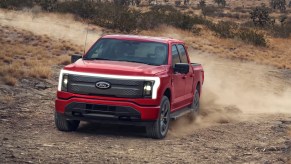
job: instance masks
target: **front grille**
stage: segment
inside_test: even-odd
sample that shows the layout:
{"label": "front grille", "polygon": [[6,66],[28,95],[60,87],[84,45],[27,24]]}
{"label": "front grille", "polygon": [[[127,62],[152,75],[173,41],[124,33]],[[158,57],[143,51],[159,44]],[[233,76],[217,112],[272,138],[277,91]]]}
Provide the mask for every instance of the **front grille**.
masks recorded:
{"label": "front grille", "polygon": [[[68,92],[79,94],[91,95],[106,96],[114,97],[135,98],[139,98],[143,96],[143,91],[144,81],[142,80],[134,80],[118,79],[108,78],[98,77],[94,77],[78,75],[69,75]],[[111,87],[107,89],[100,89],[96,87],[96,83],[102,81],[110,83]]]}

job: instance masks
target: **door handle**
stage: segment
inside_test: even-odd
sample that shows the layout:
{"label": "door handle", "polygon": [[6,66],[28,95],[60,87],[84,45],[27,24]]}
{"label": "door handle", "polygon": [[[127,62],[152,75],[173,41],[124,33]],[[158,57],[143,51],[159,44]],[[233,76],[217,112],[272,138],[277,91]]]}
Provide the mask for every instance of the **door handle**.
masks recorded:
{"label": "door handle", "polygon": [[181,78],[186,79],[187,77],[187,75],[185,75]]}

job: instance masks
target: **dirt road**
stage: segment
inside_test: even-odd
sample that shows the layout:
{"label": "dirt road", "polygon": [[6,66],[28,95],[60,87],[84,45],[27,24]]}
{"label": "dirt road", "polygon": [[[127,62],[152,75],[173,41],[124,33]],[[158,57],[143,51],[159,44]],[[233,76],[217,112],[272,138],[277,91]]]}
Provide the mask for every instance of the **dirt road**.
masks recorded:
{"label": "dirt road", "polygon": [[201,116],[194,122],[190,122],[183,118],[173,122],[168,137],[163,140],[156,140],[145,138],[143,127],[112,126],[88,123],[82,123],[78,131],[69,133],[60,132],[55,129],[53,118],[54,102],[60,65],[52,67],[54,73],[53,77],[47,80],[40,80],[33,78],[21,79],[15,87],[0,84],[0,159],[1,163],[286,163],[291,162],[291,91],[291,72],[287,70],[280,70],[252,63],[215,58],[210,54],[192,50],[192,61],[200,62],[205,66],[206,78],[202,97]]}

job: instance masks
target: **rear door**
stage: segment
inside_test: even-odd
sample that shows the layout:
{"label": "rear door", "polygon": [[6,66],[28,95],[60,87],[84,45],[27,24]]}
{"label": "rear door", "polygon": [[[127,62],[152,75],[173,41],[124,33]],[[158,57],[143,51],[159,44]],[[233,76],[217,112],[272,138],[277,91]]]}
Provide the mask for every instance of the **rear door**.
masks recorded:
{"label": "rear door", "polygon": [[[172,98],[173,104],[172,102],[173,106],[172,109],[174,110],[184,105],[185,101],[185,95],[184,97],[185,91],[185,81],[184,77],[185,75],[179,73],[175,73],[173,70],[172,79],[172,86],[173,90],[172,94],[173,100]],[[176,63],[181,63],[181,60],[178,51],[177,47],[174,43],[172,46],[172,67],[173,69]]]}
{"label": "rear door", "polygon": [[[188,74],[184,75],[185,83],[185,88],[184,92],[185,100],[186,102],[184,103],[192,103],[192,99],[194,94],[193,91],[193,79],[194,81],[193,70],[191,66],[190,65]],[[177,46],[180,57],[182,63],[191,63],[188,60],[187,54],[188,55],[186,50],[184,46],[185,45],[179,44]]]}

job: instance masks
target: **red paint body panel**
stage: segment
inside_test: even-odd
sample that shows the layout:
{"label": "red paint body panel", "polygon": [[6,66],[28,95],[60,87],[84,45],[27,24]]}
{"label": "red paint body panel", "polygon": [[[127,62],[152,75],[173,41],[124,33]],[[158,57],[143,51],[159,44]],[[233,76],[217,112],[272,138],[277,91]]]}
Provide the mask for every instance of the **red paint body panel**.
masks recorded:
{"label": "red paint body panel", "polygon": [[[108,35],[101,38],[111,38],[125,40],[130,40],[145,41],[165,43],[169,45],[168,54],[168,65],[156,66],[149,65],[138,63],[115,61],[101,61],[99,60],[85,61],[81,59],[74,63],[64,67],[64,70],[79,72],[112,75],[154,77],[160,77],[160,84],[158,88],[156,99],[146,98],[122,98],[103,96],[82,95],[60,91],[57,92],[57,97],[55,104],[56,111],[63,114],[66,106],[73,102],[81,102],[94,104],[122,106],[132,107],[141,113],[141,119],[145,121],[148,120],[156,120],[158,117],[160,102],[166,90],[169,89],[171,94],[170,103],[171,101],[171,111],[173,112],[191,104],[193,99],[194,92],[199,82],[200,86],[200,92],[201,94],[204,77],[204,72],[201,65],[190,65],[189,73],[185,75],[179,74],[175,74],[172,67],[172,55],[171,44],[185,44],[181,41],[169,38],[148,37],[144,36],[124,35]],[[187,54],[188,62],[190,60],[188,53]]]}
{"label": "red paint body panel", "polygon": [[121,75],[134,76],[151,76],[161,72],[165,72],[167,66],[154,66],[145,64],[128,62],[118,61],[113,61],[95,60],[89,61],[79,60],[74,63],[67,66],[63,69],[67,70],[79,72],[93,73],[102,74]]}
{"label": "red paint body panel", "polygon": [[55,107],[57,112],[62,113],[64,113],[65,106],[73,102],[78,102],[82,103],[82,102],[86,103],[103,105],[107,105],[124,106],[131,107],[135,109],[141,113],[141,119],[144,120],[150,121],[151,120],[156,120],[158,115],[159,110],[159,106],[140,106],[131,102],[123,101],[114,101],[98,99],[79,98],[73,98],[66,100],[60,99],[56,99],[56,103]]}

